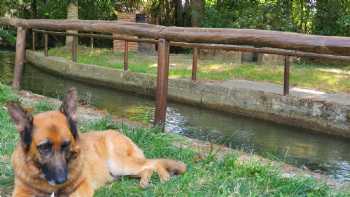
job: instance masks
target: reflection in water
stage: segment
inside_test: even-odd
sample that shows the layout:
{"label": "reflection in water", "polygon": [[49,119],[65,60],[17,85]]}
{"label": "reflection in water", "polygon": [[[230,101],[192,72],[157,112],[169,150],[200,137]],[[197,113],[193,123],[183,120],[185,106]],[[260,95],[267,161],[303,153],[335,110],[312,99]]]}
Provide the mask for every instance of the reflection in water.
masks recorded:
{"label": "reflection in water", "polygon": [[[218,143],[223,143],[231,147],[243,149],[250,152],[253,151],[259,154],[273,156],[281,160],[300,166],[305,166],[313,170],[328,174],[340,180],[346,180],[350,181],[350,154],[348,154],[350,147],[348,140],[317,134],[313,134],[303,129],[281,125],[249,118],[216,112],[178,104],[170,103],[167,113],[167,123],[166,127],[171,131],[195,138],[203,139]],[[81,98],[102,109],[105,109],[114,114],[125,117],[130,117],[130,112],[144,109],[146,113],[150,114],[155,103],[152,99],[125,93],[118,91],[96,86],[88,85],[48,74],[26,64],[22,85],[24,89],[30,90],[36,93],[58,98],[70,87],[74,86],[78,88]],[[10,69],[6,66],[2,65],[0,60],[1,79]]]}
{"label": "reflection in water", "polygon": [[307,130],[248,118],[239,116],[229,115],[212,111],[208,113],[208,110],[195,110],[186,106],[175,105],[171,105],[172,109],[170,112],[175,109],[181,113],[180,121],[182,130],[179,130],[187,136],[207,140],[218,143],[224,143],[231,147],[236,148],[243,149],[247,151],[253,151],[263,155],[272,155],[287,162],[300,166],[305,166],[313,170],[320,171],[333,175],[340,179],[350,180],[350,155],[348,151],[350,147],[348,140],[328,136],[324,135],[314,134]]}

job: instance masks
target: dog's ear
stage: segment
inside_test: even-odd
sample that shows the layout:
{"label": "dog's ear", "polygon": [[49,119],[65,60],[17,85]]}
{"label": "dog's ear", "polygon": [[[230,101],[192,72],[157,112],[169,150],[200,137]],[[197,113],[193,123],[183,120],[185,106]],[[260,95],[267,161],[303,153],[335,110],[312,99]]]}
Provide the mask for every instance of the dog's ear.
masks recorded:
{"label": "dog's ear", "polygon": [[13,102],[9,102],[6,106],[10,115],[11,118],[15,124],[16,128],[20,134],[21,139],[25,149],[28,149],[32,141],[33,122],[33,118],[31,114],[22,108],[20,104]]}
{"label": "dog's ear", "polygon": [[60,108],[60,111],[67,117],[70,129],[74,138],[76,139],[78,138],[77,121],[77,98],[78,100],[77,92],[75,88],[70,88],[67,93]]}

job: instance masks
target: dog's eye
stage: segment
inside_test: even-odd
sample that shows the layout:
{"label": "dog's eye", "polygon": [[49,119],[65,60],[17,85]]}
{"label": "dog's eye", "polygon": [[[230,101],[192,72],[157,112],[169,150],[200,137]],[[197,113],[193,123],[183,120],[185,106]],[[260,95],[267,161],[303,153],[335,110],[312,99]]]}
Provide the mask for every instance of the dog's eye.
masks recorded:
{"label": "dog's eye", "polygon": [[51,152],[52,144],[51,142],[46,142],[44,143],[43,143],[37,146],[38,150],[42,153],[45,154]]}
{"label": "dog's eye", "polygon": [[70,145],[70,141],[66,141],[62,143],[61,146],[61,150],[63,151],[68,149]]}

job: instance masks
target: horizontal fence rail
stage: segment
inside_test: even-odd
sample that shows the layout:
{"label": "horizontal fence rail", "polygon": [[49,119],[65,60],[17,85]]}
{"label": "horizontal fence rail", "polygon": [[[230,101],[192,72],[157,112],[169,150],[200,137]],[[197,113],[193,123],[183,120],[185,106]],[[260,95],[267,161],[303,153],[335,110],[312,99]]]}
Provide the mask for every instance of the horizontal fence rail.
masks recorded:
{"label": "horizontal fence rail", "polygon": [[[199,28],[169,27],[140,23],[109,21],[87,20],[56,20],[34,19],[29,20],[9,18],[0,18],[0,25],[11,25],[17,27],[16,53],[15,69],[13,85],[14,88],[19,88],[25,53],[25,38],[27,29],[32,29],[32,50],[36,49],[35,45],[37,32],[44,34],[44,54],[48,57],[48,35],[69,36],[73,36],[72,55],[72,61],[76,62],[78,57],[78,37],[90,37],[90,44],[93,49],[94,38],[120,40],[124,40],[124,71],[128,71],[128,42],[144,42],[154,44],[158,46],[157,86],[156,93],[156,106],[154,124],[160,126],[164,129],[164,125],[166,121],[167,93],[168,89],[169,61],[169,47],[174,46],[188,48],[192,48],[192,81],[197,81],[198,59],[200,49],[208,49],[231,50],[235,51],[274,54],[285,56],[284,63],[283,88],[283,95],[289,95],[289,84],[291,61],[291,56],[314,58],[321,58],[345,61],[350,61],[350,38],[346,37],[308,35],[296,33],[246,29]],[[76,30],[81,32],[75,33],[64,32],[67,30]]]}
{"label": "horizontal fence rail", "polygon": [[334,36],[325,36],[309,35],[297,33],[262,30],[249,29],[197,28],[175,27],[169,27],[140,23],[111,21],[89,20],[60,20],[32,19],[28,20],[11,18],[0,18],[0,24],[10,25],[30,29],[36,28],[50,30],[75,30],[89,32],[114,33],[157,39],[162,38],[169,41],[182,42],[207,43],[220,44],[246,45],[250,45],[258,47],[268,47],[295,50],[306,52],[311,52],[325,54],[341,55],[346,56],[350,55],[350,38]]}
{"label": "horizontal fence rail", "polygon": [[[258,53],[273,54],[285,56],[307,57],[310,58],[322,58],[326,59],[346,61],[350,61],[350,56],[336,55],[326,54],[322,54],[311,52],[306,52],[294,50],[280,49],[277,48],[261,47],[260,48],[252,46],[237,45],[221,44],[195,43],[177,42],[170,42],[170,46],[174,46],[188,48],[214,49],[223,50],[228,50],[246,52],[253,52]],[[139,38],[131,38],[127,36],[117,35],[96,34],[88,33],[70,33],[66,32],[50,31],[35,29],[31,31],[36,32],[45,33],[53,35],[66,36],[72,36],[87,37],[107,39],[120,40],[124,40],[130,42],[141,42],[152,43],[156,44],[159,42],[155,39]]]}
{"label": "horizontal fence rail", "polygon": [[66,32],[54,31],[50,31],[38,29],[32,29],[33,32],[47,33],[49,34],[61,36],[75,36],[84,37],[99,38],[106,39],[121,40],[125,40],[131,42],[142,42],[158,44],[158,41],[154,39],[140,38],[136,38],[138,37],[133,38],[129,36],[117,35],[98,34],[92,33],[74,33]]}

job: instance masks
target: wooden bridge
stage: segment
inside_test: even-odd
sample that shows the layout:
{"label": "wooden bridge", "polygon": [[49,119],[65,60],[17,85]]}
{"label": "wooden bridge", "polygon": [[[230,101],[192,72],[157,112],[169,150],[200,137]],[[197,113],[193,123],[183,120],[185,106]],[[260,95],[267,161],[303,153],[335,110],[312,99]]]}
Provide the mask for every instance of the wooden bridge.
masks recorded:
{"label": "wooden bridge", "polygon": [[[289,84],[290,56],[320,58],[324,58],[338,60],[350,61],[350,38],[346,37],[324,36],[309,35],[296,33],[246,29],[199,28],[173,27],[169,27],[140,23],[91,20],[56,20],[34,19],[27,20],[23,19],[5,18],[0,18],[0,24],[13,26],[17,28],[16,50],[15,67],[14,71],[13,88],[20,88],[20,84],[25,56],[26,42],[26,35],[28,30],[32,30],[32,46],[35,51],[35,37],[36,33],[43,33],[45,42],[44,52],[47,57],[48,53],[48,34],[62,35],[63,36],[70,35],[74,37],[72,48],[72,61],[77,61],[77,37],[79,36],[104,38],[108,39],[125,40],[124,55],[124,70],[128,70],[128,53],[127,42],[147,42],[157,44],[158,48],[158,64],[156,98],[156,106],[154,124],[164,128],[166,117],[168,86],[169,64],[169,46],[176,46],[193,48],[192,80],[196,81],[198,51],[203,48],[229,50],[264,53],[271,54],[276,54],[285,56],[284,70],[284,84],[283,95],[289,95]],[[66,33],[65,30],[76,30],[81,32],[77,34],[71,33]],[[129,37],[117,36],[111,36],[112,32],[121,35],[127,35]],[[84,33],[84,32],[97,32],[100,34]],[[130,38],[129,36],[137,36],[137,38]]]}

